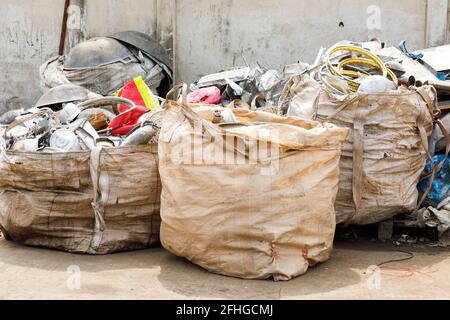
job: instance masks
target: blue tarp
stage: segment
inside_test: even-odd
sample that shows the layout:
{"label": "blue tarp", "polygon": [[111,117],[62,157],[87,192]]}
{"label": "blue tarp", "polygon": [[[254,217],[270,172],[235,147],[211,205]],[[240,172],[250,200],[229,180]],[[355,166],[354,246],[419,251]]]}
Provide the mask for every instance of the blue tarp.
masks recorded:
{"label": "blue tarp", "polygon": [[[447,157],[442,168],[435,176],[433,181],[431,190],[427,197],[430,200],[437,204],[446,198],[448,193],[450,189],[450,161]],[[428,178],[419,183],[419,188],[422,192],[426,191],[429,184],[430,178]],[[435,166],[439,165],[444,159],[446,155],[438,155],[432,158]],[[425,171],[426,173],[430,173],[432,168],[430,160],[427,160]]]}

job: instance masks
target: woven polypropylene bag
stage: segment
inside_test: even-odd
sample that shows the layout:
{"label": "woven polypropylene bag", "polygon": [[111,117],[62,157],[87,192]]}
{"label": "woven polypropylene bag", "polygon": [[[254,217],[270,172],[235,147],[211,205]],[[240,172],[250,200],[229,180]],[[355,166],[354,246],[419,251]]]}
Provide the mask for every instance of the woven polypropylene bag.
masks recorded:
{"label": "woven polypropylene bag", "polygon": [[61,152],[57,153],[39,152],[32,153],[12,152],[3,153],[3,158],[0,164],[0,228],[8,239],[27,245],[44,247],[77,253],[104,254],[121,251],[147,248],[159,244],[160,217],[159,212],[161,187],[158,171],[157,145],[114,148],[96,148],[91,152]]}
{"label": "woven polypropylene bag", "polygon": [[[162,179],[161,216],[162,220],[161,241],[166,249],[179,256],[184,257],[212,272],[248,279],[263,279],[272,277],[276,280],[288,280],[306,272],[309,266],[325,261],[330,257],[335,229],[334,201],[337,191],[341,148],[349,129],[342,129],[332,125],[292,118],[284,118],[268,113],[239,109],[233,111],[243,124],[220,128],[198,117],[188,106],[175,102],[168,102],[159,141],[160,174]],[[267,144],[271,153],[261,153],[251,156],[252,150],[261,150]]]}
{"label": "woven polypropylene bag", "polygon": [[339,99],[325,92],[320,93],[315,112],[315,120],[328,121],[342,127],[350,128],[351,132],[344,146],[340,165],[341,171],[339,190],[336,202],[336,211],[337,223],[360,224],[368,224],[380,222],[399,214],[412,212],[417,207],[418,201],[417,185],[424,168],[427,155],[427,137],[431,134],[433,126],[432,116],[435,91],[428,85],[416,90],[410,90],[402,87],[396,91],[374,94],[356,93]]}

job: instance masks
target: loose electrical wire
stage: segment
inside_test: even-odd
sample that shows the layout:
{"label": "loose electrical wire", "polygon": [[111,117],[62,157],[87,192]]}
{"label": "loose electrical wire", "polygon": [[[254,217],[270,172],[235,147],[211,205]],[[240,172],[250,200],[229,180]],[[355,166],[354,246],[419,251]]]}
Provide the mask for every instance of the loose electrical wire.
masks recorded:
{"label": "loose electrical wire", "polygon": [[[324,63],[317,73],[317,78],[324,86],[327,91],[331,93],[340,95],[358,91],[360,84],[364,78],[372,75],[377,74],[389,79],[396,84],[398,84],[398,79],[393,71],[388,68],[378,56],[363,48],[356,45],[348,44],[338,44],[328,50],[325,56]],[[339,52],[343,52],[345,54],[335,55]],[[346,84],[346,86],[341,85],[343,80]]]}

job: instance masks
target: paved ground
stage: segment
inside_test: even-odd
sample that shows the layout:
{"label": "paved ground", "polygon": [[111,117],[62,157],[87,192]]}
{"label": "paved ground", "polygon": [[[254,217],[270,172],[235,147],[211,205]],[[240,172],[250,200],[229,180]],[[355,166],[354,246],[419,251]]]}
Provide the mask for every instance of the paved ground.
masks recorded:
{"label": "paved ground", "polygon": [[[289,282],[276,283],[272,281],[247,281],[211,274],[195,266],[160,249],[149,250],[95,257],[75,255],[41,249],[29,248],[7,242],[0,238],[0,298],[7,299],[184,299],[360,299],[430,299],[441,298],[450,299],[450,250],[406,245],[400,247],[376,242],[341,242],[337,243],[331,260],[310,270],[307,274]],[[377,289],[376,274],[367,274],[367,267],[389,260],[407,257],[399,249],[414,252],[414,259],[388,264],[381,268],[381,280]],[[66,284],[71,274],[66,270],[73,265],[78,265],[81,271],[81,289],[71,291]],[[369,290],[368,282],[372,284],[373,290]]]}

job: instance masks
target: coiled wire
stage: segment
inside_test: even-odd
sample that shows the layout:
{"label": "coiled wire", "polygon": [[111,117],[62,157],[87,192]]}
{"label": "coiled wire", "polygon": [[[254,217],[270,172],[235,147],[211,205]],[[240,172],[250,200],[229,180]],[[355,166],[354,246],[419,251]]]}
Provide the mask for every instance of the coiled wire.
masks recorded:
{"label": "coiled wire", "polygon": [[[387,78],[398,85],[398,80],[394,72],[388,68],[378,56],[363,48],[352,44],[337,44],[328,50],[324,59],[324,63],[315,76],[324,86],[327,91],[334,94],[346,94],[358,91],[361,81],[365,78],[372,75],[377,74]],[[344,52],[344,55],[335,56],[339,52]]]}

